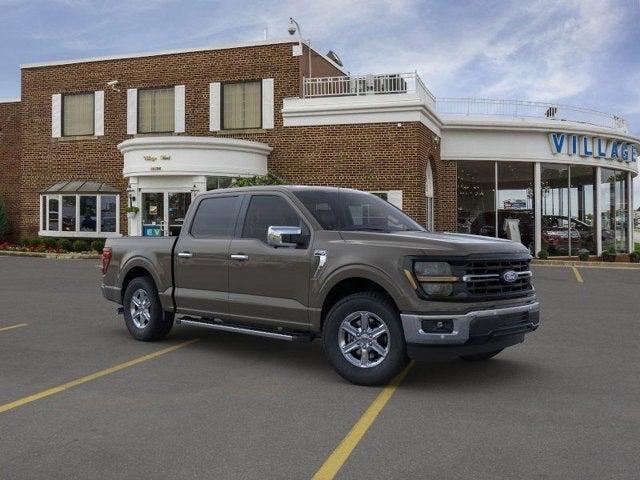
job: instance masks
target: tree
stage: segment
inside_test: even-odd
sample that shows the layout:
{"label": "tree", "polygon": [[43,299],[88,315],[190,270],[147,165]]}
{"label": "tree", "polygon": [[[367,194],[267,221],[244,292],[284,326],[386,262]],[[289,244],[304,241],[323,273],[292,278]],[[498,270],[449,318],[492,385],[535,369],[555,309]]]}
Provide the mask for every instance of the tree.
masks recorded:
{"label": "tree", "polygon": [[7,215],[6,206],[2,198],[0,198],[0,240],[5,240],[9,233],[10,229],[9,221]]}
{"label": "tree", "polygon": [[261,186],[262,185],[279,185],[284,183],[281,179],[274,175],[274,174],[270,172],[265,175],[261,176],[259,175],[251,177],[238,177],[233,179],[231,186],[234,187]]}

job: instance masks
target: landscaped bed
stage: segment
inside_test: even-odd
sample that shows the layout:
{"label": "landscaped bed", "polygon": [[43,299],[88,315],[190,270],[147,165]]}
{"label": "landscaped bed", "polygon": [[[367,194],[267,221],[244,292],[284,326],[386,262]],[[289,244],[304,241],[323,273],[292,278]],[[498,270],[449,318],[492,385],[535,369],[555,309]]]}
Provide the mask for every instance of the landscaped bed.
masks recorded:
{"label": "landscaped bed", "polygon": [[24,239],[18,243],[8,242],[0,242],[0,254],[22,256],[52,257],[57,258],[95,258],[99,257],[104,246],[104,240],[98,239],[90,240],[78,239],[72,240],[64,238],[60,239],[49,237],[37,237],[30,239]]}

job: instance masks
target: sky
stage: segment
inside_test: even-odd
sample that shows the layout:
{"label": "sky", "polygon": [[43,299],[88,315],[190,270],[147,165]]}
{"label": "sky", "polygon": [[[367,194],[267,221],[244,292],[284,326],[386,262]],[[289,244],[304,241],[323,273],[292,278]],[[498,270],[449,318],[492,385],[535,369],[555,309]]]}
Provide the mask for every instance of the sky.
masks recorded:
{"label": "sky", "polygon": [[[288,17],[293,16],[301,26],[303,37],[310,38],[314,47],[321,52],[335,50],[351,73],[418,72],[430,90],[438,97],[472,97],[550,101],[592,108],[625,117],[631,134],[640,135],[640,0],[494,0],[474,1],[452,0],[326,0],[304,1],[118,0],[103,1],[81,0],[0,0],[0,99],[20,97],[20,64],[43,61],[215,45],[262,40],[267,29],[270,40],[287,37]],[[635,185],[636,204],[640,204],[640,180]]]}

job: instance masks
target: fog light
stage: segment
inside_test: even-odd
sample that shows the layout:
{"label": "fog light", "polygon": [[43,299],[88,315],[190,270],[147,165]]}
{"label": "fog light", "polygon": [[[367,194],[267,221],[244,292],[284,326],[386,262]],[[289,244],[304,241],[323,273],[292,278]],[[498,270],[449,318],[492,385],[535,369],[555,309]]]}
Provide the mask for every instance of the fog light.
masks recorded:
{"label": "fog light", "polygon": [[447,319],[449,320],[422,320],[421,328],[423,332],[428,333],[441,333],[448,334],[453,332],[454,325],[453,320]]}
{"label": "fog light", "polygon": [[421,283],[423,289],[426,294],[432,296],[448,296],[452,294],[453,290],[453,285],[450,283]]}

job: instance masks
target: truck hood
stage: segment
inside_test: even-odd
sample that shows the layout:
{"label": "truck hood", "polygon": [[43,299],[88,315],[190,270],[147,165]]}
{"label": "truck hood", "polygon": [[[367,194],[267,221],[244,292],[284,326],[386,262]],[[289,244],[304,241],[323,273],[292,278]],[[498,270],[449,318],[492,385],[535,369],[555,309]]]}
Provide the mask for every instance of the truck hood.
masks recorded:
{"label": "truck hood", "polygon": [[414,254],[441,256],[463,256],[481,254],[529,254],[529,250],[520,243],[509,240],[475,235],[447,233],[434,233],[423,231],[394,232],[390,233],[361,231],[341,231],[340,234],[345,242],[382,247],[399,247],[414,251]]}

